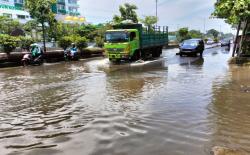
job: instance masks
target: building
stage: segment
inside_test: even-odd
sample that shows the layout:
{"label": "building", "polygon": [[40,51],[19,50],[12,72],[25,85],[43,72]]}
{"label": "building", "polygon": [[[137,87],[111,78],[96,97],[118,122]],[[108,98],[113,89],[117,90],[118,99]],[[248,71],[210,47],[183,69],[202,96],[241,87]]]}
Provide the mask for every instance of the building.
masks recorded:
{"label": "building", "polygon": [[14,19],[17,19],[21,22],[19,23],[24,23],[30,20],[31,20],[29,13],[23,9],[24,1],[22,0],[0,0],[0,15],[7,16]]}
{"label": "building", "polygon": [[[84,18],[80,16],[79,10],[79,6],[78,1],[80,0],[57,0],[57,4],[56,4],[52,6],[52,10],[56,15],[56,19],[60,21],[67,22],[84,22],[85,20]],[[25,11],[24,6],[25,0],[0,0],[0,15],[7,16],[14,19],[18,19],[20,22],[21,23],[25,23],[30,20],[32,19],[27,11]]]}

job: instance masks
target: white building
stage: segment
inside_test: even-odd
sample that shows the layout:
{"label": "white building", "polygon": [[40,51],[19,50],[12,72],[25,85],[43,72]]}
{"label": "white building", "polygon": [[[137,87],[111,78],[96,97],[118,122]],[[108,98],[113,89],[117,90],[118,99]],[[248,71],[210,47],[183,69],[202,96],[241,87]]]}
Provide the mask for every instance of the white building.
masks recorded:
{"label": "white building", "polygon": [[21,23],[24,23],[30,20],[31,19],[29,13],[23,9],[23,0],[0,0],[0,15],[7,16],[14,19],[18,19]]}
{"label": "white building", "polygon": [[[53,5],[52,8],[53,12],[56,13],[56,19],[60,21],[71,22],[83,22],[86,20],[82,17],[80,17],[79,8],[78,0],[57,0],[57,4]],[[7,16],[14,19],[17,19],[21,22],[19,23],[25,23],[30,20],[32,19],[27,11],[25,11],[24,6],[25,0],[0,0],[0,15]]]}

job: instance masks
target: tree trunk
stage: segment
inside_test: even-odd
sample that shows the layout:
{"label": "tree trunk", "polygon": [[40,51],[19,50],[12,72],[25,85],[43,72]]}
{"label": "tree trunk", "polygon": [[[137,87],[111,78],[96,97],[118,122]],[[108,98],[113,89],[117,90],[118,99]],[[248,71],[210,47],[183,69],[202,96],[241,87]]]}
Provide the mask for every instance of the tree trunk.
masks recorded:
{"label": "tree trunk", "polygon": [[43,42],[44,50],[43,48],[45,54],[46,52],[46,40],[45,31],[45,27],[44,22],[42,22],[42,26],[43,36]]}
{"label": "tree trunk", "polygon": [[243,50],[242,52],[242,47],[245,36],[248,24],[248,20],[246,20],[245,23],[245,25],[244,25],[242,34],[240,43],[239,52],[238,51],[237,55],[239,58],[240,54],[242,54]]}
{"label": "tree trunk", "polygon": [[233,50],[232,57],[236,56],[235,55],[237,45],[237,41],[239,34],[239,33],[241,26],[241,21],[240,21],[237,28],[236,38],[235,38]]}

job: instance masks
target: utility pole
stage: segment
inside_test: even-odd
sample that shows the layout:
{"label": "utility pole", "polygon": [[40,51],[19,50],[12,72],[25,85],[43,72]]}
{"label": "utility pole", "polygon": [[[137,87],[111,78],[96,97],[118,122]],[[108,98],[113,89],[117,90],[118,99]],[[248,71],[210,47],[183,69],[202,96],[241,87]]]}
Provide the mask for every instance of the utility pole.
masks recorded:
{"label": "utility pole", "polygon": [[204,18],[204,38],[205,40],[206,32],[206,18]]}

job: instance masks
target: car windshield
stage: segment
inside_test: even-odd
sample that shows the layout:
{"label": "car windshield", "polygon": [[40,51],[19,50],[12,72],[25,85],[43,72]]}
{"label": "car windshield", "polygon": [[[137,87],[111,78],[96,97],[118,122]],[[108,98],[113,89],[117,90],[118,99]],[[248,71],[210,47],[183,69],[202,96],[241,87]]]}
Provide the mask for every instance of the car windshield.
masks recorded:
{"label": "car windshield", "polygon": [[186,45],[188,45],[191,46],[189,45],[193,46],[197,46],[198,45],[198,41],[194,40],[187,40],[183,42],[184,47]]}
{"label": "car windshield", "polygon": [[112,43],[119,42],[128,42],[129,40],[129,38],[128,33],[124,32],[107,32],[105,36],[105,41],[108,42]]}

